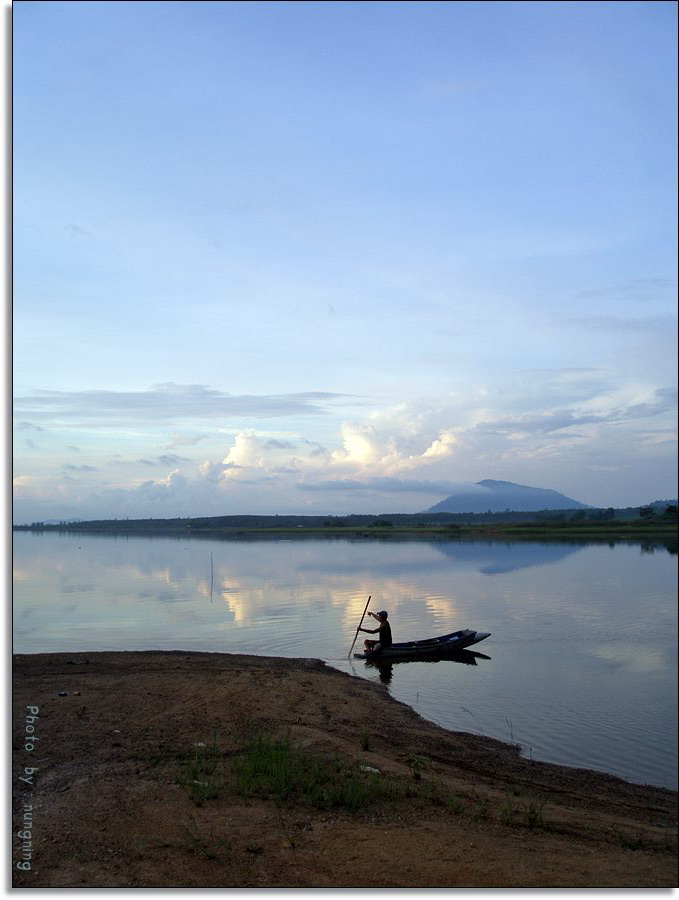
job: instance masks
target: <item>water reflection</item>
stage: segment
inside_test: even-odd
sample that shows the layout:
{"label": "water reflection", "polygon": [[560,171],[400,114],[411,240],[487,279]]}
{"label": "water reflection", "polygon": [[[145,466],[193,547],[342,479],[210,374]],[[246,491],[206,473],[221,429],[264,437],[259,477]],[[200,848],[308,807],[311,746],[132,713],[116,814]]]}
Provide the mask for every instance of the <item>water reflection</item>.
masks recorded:
{"label": "water reflection", "polygon": [[657,648],[641,648],[635,644],[601,644],[593,650],[597,657],[607,662],[614,667],[624,668],[642,674],[665,671],[667,667],[667,662],[662,653]]}
{"label": "water reflection", "polygon": [[442,662],[447,663],[453,663],[476,666],[479,659],[486,660],[491,660],[491,656],[475,651],[463,650],[452,653],[443,653],[416,659],[396,659],[384,661],[376,660],[367,660],[363,663],[366,670],[373,669],[378,671],[380,681],[385,684],[391,684],[394,666],[401,667],[408,665],[435,664]]}
{"label": "water reflection", "polygon": [[505,542],[487,542],[462,543],[442,542],[435,544],[437,551],[461,567],[472,568],[485,575],[496,575],[511,572],[528,567],[550,565],[561,561],[566,557],[584,549],[583,545],[545,543]]}
{"label": "water reflection", "polygon": [[[284,542],[135,539],[19,533],[14,536],[13,652],[175,649],[323,658],[338,670],[387,683],[390,693],[441,725],[507,739],[507,718],[512,721],[515,738],[537,758],[601,768],[629,778],[676,786],[677,660],[676,557],[656,544],[653,554],[637,544],[499,543],[490,542],[301,540]],[[388,609],[395,641],[415,640],[464,628],[493,632],[487,643],[492,662],[483,654],[457,660],[442,660],[436,665],[393,662],[387,670],[356,663],[346,658],[369,595],[372,609]]]}

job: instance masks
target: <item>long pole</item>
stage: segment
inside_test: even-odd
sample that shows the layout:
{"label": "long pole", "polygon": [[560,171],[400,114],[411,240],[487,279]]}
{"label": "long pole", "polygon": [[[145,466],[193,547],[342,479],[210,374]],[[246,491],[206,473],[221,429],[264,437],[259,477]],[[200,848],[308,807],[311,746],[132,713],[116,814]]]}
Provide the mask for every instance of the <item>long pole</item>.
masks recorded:
{"label": "long pole", "polygon": [[363,621],[371,599],[371,596],[369,596],[360,621],[358,628],[357,628],[355,636],[348,654],[348,657],[350,657]]}

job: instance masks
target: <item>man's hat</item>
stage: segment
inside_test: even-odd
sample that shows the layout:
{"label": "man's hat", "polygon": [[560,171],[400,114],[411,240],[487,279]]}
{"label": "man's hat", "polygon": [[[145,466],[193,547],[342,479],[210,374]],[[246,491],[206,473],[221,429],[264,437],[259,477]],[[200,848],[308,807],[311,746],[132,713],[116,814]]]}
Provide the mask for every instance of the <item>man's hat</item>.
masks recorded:
{"label": "man's hat", "polygon": [[384,610],[379,612],[378,611],[377,615],[384,618],[388,618],[388,612]]}

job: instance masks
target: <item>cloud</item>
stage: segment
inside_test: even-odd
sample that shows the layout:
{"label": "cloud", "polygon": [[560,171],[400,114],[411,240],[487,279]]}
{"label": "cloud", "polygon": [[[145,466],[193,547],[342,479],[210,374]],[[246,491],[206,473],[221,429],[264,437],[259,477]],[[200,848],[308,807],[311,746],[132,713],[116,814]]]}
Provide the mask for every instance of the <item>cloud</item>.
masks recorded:
{"label": "cloud", "polygon": [[172,432],[170,438],[171,442],[166,449],[174,449],[175,447],[186,446],[194,446],[201,441],[207,438],[206,434],[191,435],[183,434],[179,432]]}
{"label": "cloud", "polygon": [[572,316],[566,317],[564,321],[572,325],[589,330],[601,331],[609,334],[613,332],[623,333],[658,332],[664,333],[668,328],[672,331],[676,330],[676,317],[668,314],[642,317],[627,317],[608,315],[594,315]]}
{"label": "cloud", "polygon": [[[675,450],[676,389],[617,384],[605,371],[582,369],[525,372],[493,389],[481,384],[449,393],[447,397],[400,404],[368,413],[363,419],[324,420],[323,443],[309,433],[241,428],[225,439],[223,429],[217,429],[202,459],[172,452],[135,457],[115,466],[125,474],[114,484],[103,482],[84,490],[84,479],[67,481],[69,473],[84,472],[88,469],[71,465],[50,479],[17,481],[18,515],[23,521],[47,518],[165,515],[216,515],[227,512],[328,512],[374,511],[375,497],[391,498],[390,509],[405,511],[424,508],[426,498],[444,497],[483,478],[498,478],[557,489],[597,505],[627,505],[596,497],[605,470],[622,485],[645,460],[659,483]],[[180,393],[180,405],[189,397],[205,399],[208,406],[229,395],[190,389]],[[33,458],[26,460],[25,476],[35,471]],[[151,467],[159,471],[158,477],[148,478]],[[577,487],[589,478],[589,490]],[[195,433],[185,444],[198,444]],[[296,427],[307,427],[304,417]]]}
{"label": "cloud", "polygon": [[140,420],[167,421],[181,419],[200,420],[242,417],[261,418],[287,417],[301,415],[321,415],[327,412],[328,405],[334,401],[344,400],[347,395],[325,392],[305,392],[276,395],[232,395],[200,385],[185,385],[167,383],[153,386],[145,391],[120,392],[104,390],[77,391],[73,392],[41,390],[14,399],[16,413],[45,421],[69,419],[96,423],[101,427],[111,427],[123,421]]}
{"label": "cloud", "polygon": [[144,482],[136,489],[139,494],[152,493],[154,497],[158,497],[164,499],[173,494],[184,492],[189,485],[189,480],[178,470],[173,470],[163,479],[157,482],[152,480],[148,480]]}
{"label": "cloud", "polygon": [[676,412],[677,404],[677,390],[673,388],[659,388],[654,391],[652,397],[649,401],[642,402],[630,405],[622,414],[626,420],[646,418],[662,414],[668,412]]}
{"label": "cloud", "polygon": [[657,299],[658,295],[665,297],[676,291],[676,280],[659,276],[654,278],[646,278],[630,279],[624,282],[595,289],[580,290],[574,295],[579,299],[591,300],[606,299],[628,299],[639,302]]}
{"label": "cloud", "polygon": [[434,481],[378,477],[370,479],[361,480],[353,479],[329,480],[314,482],[301,482],[297,486],[301,491],[317,492],[321,491],[342,492],[374,492],[396,494],[407,493],[441,495],[446,495],[463,490],[468,492],[479,486],[470,483],[450,481]]}
{"label": "cloud", "polygon": [[233,464],[219,463],[207,460],[200,464],[199,469],[199,476],[201,480],[217,486],[224,477],[227,471],[234,468],[239,468]]}
{"label": "cloud", "polygon": [[167,466],[168,465],[175,465],[183,461],[187,461],[189,459],[186,457],[181,457],[175,454],[164,454],[157,457],[157,459],[159,464]]}
{"label": "cloud", "polygon": [[67,491],[64,484],[50,476],[37,476],[21,474],[14,477],[12,481],[13,486],[14,502],[27,501],[31,505],[45,501],[57,508],[62,507],[69,502]]}
{"label": "cloud", "polygon": [[435,439],[429,447],[423,452],[423,459],[436,459],[445,458],[451,455],[458,440],[452,432],[443,432],[439,438]]}
{"label": "cloud", "polygon": [[236,437],[233,445],[224,459],[223,464],[224,468],[257,469],[265,467],[269,458],[266,452],[266,442],[261,440],[252,432],[240,432]]}
{"label": "cloud", "polygon": [[161,466],[166,467],[171,466],[175,466],[182,462],[189,462],[190,458],[186,457],[182,457],[176,454],[163,454],[153,458],[155,459],[144,458],[137,460],[137,463],[148,466]]}
{"label": "cloud", "polygon": [[558,409],[548,412],[515,417],[504,417],[479,423],[474,429],[479,432],[514,435],[549,434],[557,431],[585,425],[613,424],[640,420],[672,412],[676,409],[677,394],[674,389],[663,388],[654,390],[649,399],[637,403],[631,402],[616,403],[614,398],[600,399],[601,410],[597,412],[584,412],[572,409]]}
{"label": "cloud", "polygon": [[68,224],[63,227],[71,236],[76,238],[83,237],[91,239],[96,237],[94,233],[76,224]]}
{"label": "cloud", "polygon": [[[473,472],[478,478],[492,475],[495,467],[512,457],[518,460],[555,458],[601,440],[599,430],[611,426],[621,426],[673,412],[677,400],[674,390],[666,389],[595,394],[588,378],[582,379],[583,403],[575,406],[498,416],[489,408],[484,415],[457,402],[431,405],[428,410],[424,404],[403,405],[370,415],[367,421],[343,421],[339,428],[340,447],[326,449],[304,440],[295,442],[266,439],[252,431],[238,433],[223,460],[218,478],[240,481],[294,476],[298,489],[309,492],[322,490],[324,485],[332,492],[365,490],[430,493],[440,491],[450,493],[461,480],[449,477],[458,471]],[[535,404],[535,398],[524,394],[521,399],[527,405]],[[510,395],[497,399],[519,404],[520,400]],[[562,386],[557,379],[557,395],[561,396]],[[668,429],[660,424],[665,439]]]}
{"label": "cloud", "polygon": [[275,449],[279,449],[283,450],[290,449],[294,449],[295,445],[288,441],[283,441],[276,439],[268,439],[266,442],[266,446]]}
{"label": "cloud", "polygon": [[373,428],[369,425],[364,425],[352,422],[343,422],[341,428],[342,448],[332,452],[332,460],[343,465],[365,467],[375,464],[384,457],[384,450],[380,447]]}
{"label": "cloud", "polygon": [[[244,483],[253,479],[259,482],[264,478],[278,478],[291,475],[299,476],[307,469],[317,470],[322,463],[315,452],[315,446],[303,442],[301,449],[293,442],[260,435],[251,430],[238,432],[231,447],[220,464],[220,478]],[[212,463],[206,461],[201,466],[201,470],[206,469],[214,479],[215,471]]]}
{"label": "cloud", "polygon": [[407,416],[402,414],[397,418],[375,418],[369,423],[344,422],[341,427],[342,447],[330,453],[329,466],[342,469],[354,469],[367,472],[377,470],[386,475],[393,475],[406,472],[423,465],[450,457],[454,452],[457,441],[452,429],[439,430],[428,438],[421,431],[415,438]]}
{"label": "cloud", "polygon": [[82,464],[84,465],[65,464],[63,467],[64,470],[70,472],[87,473],[99,471],[96,467],[89,465]]}

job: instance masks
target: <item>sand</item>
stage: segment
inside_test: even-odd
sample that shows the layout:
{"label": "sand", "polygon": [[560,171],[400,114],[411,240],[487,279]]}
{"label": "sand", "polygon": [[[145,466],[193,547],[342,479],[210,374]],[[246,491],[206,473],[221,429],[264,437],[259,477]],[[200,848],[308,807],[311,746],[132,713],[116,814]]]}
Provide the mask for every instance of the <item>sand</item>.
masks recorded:
{"label": "sand", "polygon": [[[317,660],[180,652],[15,655],[13,662],[13,884],[18,887],[234,887],[246,888],[599,887],[673,887],[677,885],[677,792],[631,784],[610,775],[525,760],[511,744],[439,728],[392,698],[383,685],[340,673]],[[348,761],[361,779],[372,769],[413,791],[413,798],[368,804],[355,811],[246,795],[237,786],[232,773],[234,761],[253,732],[287,740],[308,754]],[[206,752],[201,745],[216,748],[220,781],[218,794],[198,806],[182,783],[190,758]]]}

